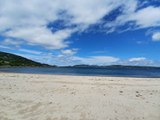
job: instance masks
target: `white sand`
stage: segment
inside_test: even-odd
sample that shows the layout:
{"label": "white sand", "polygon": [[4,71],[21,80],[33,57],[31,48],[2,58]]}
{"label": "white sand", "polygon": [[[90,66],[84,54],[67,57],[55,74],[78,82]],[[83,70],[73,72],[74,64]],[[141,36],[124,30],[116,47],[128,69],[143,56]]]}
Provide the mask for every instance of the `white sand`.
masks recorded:
{"label": "white sand", "polygon": [[135,78],[113,77],[97,77],[93,76],[89,77],[81,76],[72,76],[50,75],[19,74],[7,73],[0,73],[0,120],[160,120],[160,79],[154,78]]}

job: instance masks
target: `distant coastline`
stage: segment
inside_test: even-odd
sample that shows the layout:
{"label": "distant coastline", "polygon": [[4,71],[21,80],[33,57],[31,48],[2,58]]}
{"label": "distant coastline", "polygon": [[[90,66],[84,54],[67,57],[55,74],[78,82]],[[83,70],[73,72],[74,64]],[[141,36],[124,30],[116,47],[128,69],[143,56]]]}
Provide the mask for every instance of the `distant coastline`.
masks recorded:
{"label": "distant coastline", "polygon": [[5,68],[16,67],[20,68],[21,67],[50,67],[65,68],[127,68],[132,69],[132,68],[136,69],[134,68],[141,69],[160,69],[160,67],[152,66],[139,66],[123,65],[109,65],[105,66],[104,64],[104,66],[96,65],[88,65],[84,64],[69,66],[63,66],[51,65],[37,62],[21,56],[9,53],[4,52],[0,52],[0,68]]}
{"label": "distant coastline", "polygon": [[110,65],[106,66],[92,65],[75,65],[73,66],[62,66],[62,68],[132,68],[130,69],[135,68],[143,68],[144,70],[144,68],[148,69],[155,68],[160,69],[160,67],[152,66],[138,66],[124,65]]}

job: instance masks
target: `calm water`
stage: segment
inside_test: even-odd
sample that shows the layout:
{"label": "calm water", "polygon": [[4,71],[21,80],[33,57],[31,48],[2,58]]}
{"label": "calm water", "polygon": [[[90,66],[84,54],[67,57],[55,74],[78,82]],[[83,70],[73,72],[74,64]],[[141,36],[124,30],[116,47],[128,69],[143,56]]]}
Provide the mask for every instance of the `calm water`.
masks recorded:
{"label": "calm water", "polygon": [[116,76],[133,77],[159,77],[160,79],[160,69],[152,68],[153,69],[136,68],[104,68],[31,68],[29,67],[25,68],[21,67],[19,68],[0,68],[0,72],[9,72],[22,73],[26,73],[43,74],[54,74],[71,75],[79,75],[94,76],[92,75],[101,76]]}

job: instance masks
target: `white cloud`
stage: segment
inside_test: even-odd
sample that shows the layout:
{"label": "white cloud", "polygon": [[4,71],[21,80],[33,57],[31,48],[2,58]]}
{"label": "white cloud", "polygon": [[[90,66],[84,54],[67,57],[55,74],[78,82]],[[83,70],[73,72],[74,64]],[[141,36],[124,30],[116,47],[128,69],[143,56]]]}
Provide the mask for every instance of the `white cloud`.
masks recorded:
{"label": "white cloud", "polygon": [[[95,24],[101,22],[102,18],[117,8],[122,7],[121,11],[122,13],[117,19],[117,20],[112,23],[108,23],[107,26],[117,26],[125,24],[127,22],[133,21],[136,22],[136,25],[142,27],[160,26],[160,16],[159,11],[160,13],[160,8],[151,6],[136,11],[138,6],[141,6],[139,5],[137,0],[53,0],[30,0],[26,1],[16,0],[7,0],[3,1],[1,0],[0,3],[0,15],[1,13],[0,20],[0,32],[4,32],[11,29],[13,31],[18,28],[19,29],[23,29],[27,27],[32,28],[42,28],[46,27],[49,22],[53,22],[57,20],[64,20],[65,24],[72,25],[77,25],[76,31],[87,29],[90,25]],[[56,41],[53,38],[52,42]],[[48,31],[48,28],[44,28],[47,29]],[[55,47],[54,44],[53,47]],[[107,20],[106,23],[108,22]],[[71,32],[70,35],[72,34]],[[19,38],[22,39],[24,38]]]}
{"label": "white cloud", "polygon": [[154,34],[153,32],[152,39],[154,41],[160,41],[160,32],[155,32]]}
{"label": "white cloud", "polygon": [[83,64],[96,65],[107,65],[115,63],[119,61],[119,58],[114,57],[110,56],[97,56],[83,57],[76,57],[76,56],[72,58],[74,61],[79,61],[79,64]]}
{"label": "white cloud", "polygon": [[150,6],[151,7],[147,7],[138,11],[139,12],[136,12],[129,17],[128,20],[131,21],[135,21],[137,25],[138,26],[142,27],[146,27],[159,26],[160,24],[160,7],[156,7]]}
{"label": "white cloud", "polygon": [[16,28],[13,30],[11,30],[7,32],[6,31],[4,35],[15,38],[20,38],[24,40],[25,41],[29,42],[29,44],[42,45],[44,47],[52,49],[58,49],[63,48],[67,46],[67,42],[63,41],[66,39],[70,36],[73,31],[73,30],[68,29],[60,30],[56,32],[53,35],[52,32],[50,30],[45,27],[23,27],[25,28],[19,27],[21,28]]}
{"label": "white cloud", "polygon": [[119,26],[125,25],[125,24],[130,22],[130,26],[126,29],[128,30],[133,29],[131,30],[136,29],[151,27],[156,27],[160,26],[160,7],[149,6],[138,10],[136,10],[138,6],[138,4],[135,8],[134,6],[135,9],[131,9],[133,10],[126,13],[124,13],[119,16],[118,16],[116,20],[109,23],[106,23],[106,27],[111,27],[113,29],[112,27],[117,28]]}
{"label": "white cloud", "polygon": [[[125,1],[127,5],[127,3],[130,3],[126,1],[128,0],[121,0],[123,1],[117,0],[66,0],[66,10],[69,15],[73,17],[71,20],[72,25],[73,24],[77,24],[86,26],[97,23],[102,18],[106,15],[110,13],[112,10],[124,4]],[[131,0],[132,2],[134,1],[132,0]]]}
{"label": "white cloud", "polygon": [[2,44],[7,45],[13,45],[17,47],[21,44],[22,44],[22,42],[17,40],[9,39],[5,39],[2,43]]}
{"label": "white cloud", "polygon": [[[16,42],[17,38],[18,40],[22,40],[31,45],[40,45],[50,49],[59,49],[64,48],[68,46],[68,42],[65,41],[74,33],[83,30],[87,29],[90,25],[99,23],[104,16],[107,15],[113,10],[121,6],[124,6],[124,11],[128,11],[128,12],[132,11],[136,8],[137,2],[134,0],[129,0],[131,1],[125,0],[53,0],[29,0],[25,1],[17,0],[6,0],[4,1],[0,0],[0,34],[5,36],[6,37],[13,37]],[[66,25],[75,25],[77,26],[73,29],[75,30],[68,28],[61,30],[59,30],[54,33],[52,33],[50,29],[46,27],[50,22],[54,22],[57,20],[64,20]]]}
{"label": "white cloud", "polygon": [[0,45],[0,48],[4,49],[8,49],[12,50],[10,47],[2,45]]}
{"label": "white cloud", "polygon": [[129,62],[137,62],[146,60],[146,58],[144,57],[139,57],[135,58],[131,58],[130,57]]}
{"label": "white cloud", "polygon": [[71,56],[77,53],[77,49],[67,49],[65,50],[61,50],[62,55],[67,55]]}
{"label": "white cloud", "polygon": [[117,63],[120,64],[125,65],[129,65],[142,66],[151,66],[155,65],[155,62],[152,60],[148,59],[144,57],[134,57],[136,58],[131,58],[123,60],[121,60]]}
{"label": "white cloud", "polygon": [[35,54],[39,55],[43,53],[42,52],[33,50],[23,49],[19,49],[18,51],[26,53]]}
{"label": "white cloud", "polygon": [[29,58],[33,60],[37,60],[41,62],[44,62],[50,64],[62,66],[74,65],[79,64],[97,65],[110,65],[115,63],[119,61],[120,59],[115,57],[109,56],[95,56],[85,57],[81,57],[73,55],[67,55],[69,54],[65,55],[63,54],[59,55],[47,54],[42,54],[38,56],[36,55],[30,54],[29,56],[27,53],[27,58]]}

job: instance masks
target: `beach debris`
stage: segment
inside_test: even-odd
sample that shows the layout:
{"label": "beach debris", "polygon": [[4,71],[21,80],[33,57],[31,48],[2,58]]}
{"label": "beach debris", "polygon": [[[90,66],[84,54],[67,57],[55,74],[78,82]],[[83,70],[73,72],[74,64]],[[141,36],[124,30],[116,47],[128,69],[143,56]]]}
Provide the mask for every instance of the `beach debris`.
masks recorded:
{"label": "beach debris", "polygon": [[52,104],[52,102],[49,102],[49,104]]}
{"label": "beach debris", "polygon": [[137,94],[136,97],[138,97],[143,96],[141,94]]}
{"label": "beach debris", "polygon": [[136,93],[139,93],[139,91],[136,91]]}
{"label": "beach debris", "polygon": [[121,93],[123,93],[123,91],[118,91]]}

